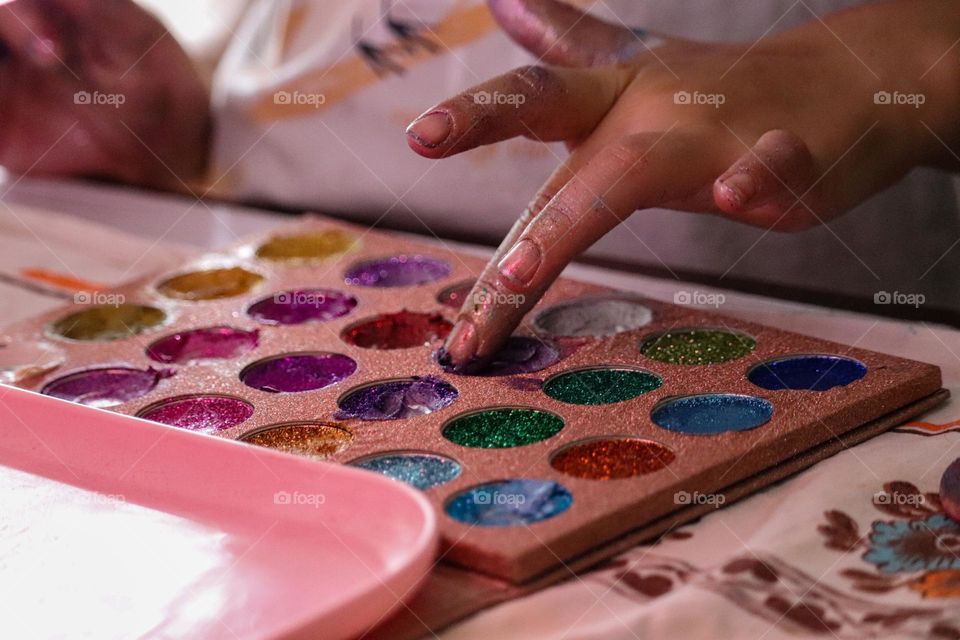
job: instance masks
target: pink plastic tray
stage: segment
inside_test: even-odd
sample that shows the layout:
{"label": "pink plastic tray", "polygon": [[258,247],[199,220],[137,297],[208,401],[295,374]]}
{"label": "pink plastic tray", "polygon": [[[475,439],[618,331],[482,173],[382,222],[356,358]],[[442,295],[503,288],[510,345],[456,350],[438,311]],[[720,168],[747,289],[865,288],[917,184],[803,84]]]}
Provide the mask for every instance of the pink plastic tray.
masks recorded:
{"label": "pink plastic tray", "polygon": [[317,462],[72,404],[16,388],[0,386],[0,565],[0,611],[4,636],[95,638],[133,637],[258,638],[349,638],[367,630],[411,597],[432,564],[437,540],[434,510],[417,491],[384,477],[343,466]]}

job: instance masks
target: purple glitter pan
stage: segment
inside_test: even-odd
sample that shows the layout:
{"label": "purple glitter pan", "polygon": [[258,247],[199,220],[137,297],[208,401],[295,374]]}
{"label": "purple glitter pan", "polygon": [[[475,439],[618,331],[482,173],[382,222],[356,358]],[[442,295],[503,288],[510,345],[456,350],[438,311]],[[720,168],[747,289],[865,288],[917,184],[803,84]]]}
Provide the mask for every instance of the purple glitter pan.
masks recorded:
{"label": "purple glitter pan", "polygon": [[333,290],[318,289],[302,289],[282,291],[256,302],[249,307],[247,312],[250,317],[264,324],[275,325],[295,325],[313,321],[321,322],[328,321],[347,315],[356,307],[357,301],[353,296]]}
{"label": "purple glitter pan", "polygon": [[449,357],[443,347],[436,353],[437,361],[446,372],[485,377],[527,374],[542,370],[558,362],[561,357],[559,350],[551,343],[537,338],[514,336],[509,338],[505,346],[485,364],[481,366],[469,365],[455,371],[450,365]]}
{"label": "purple glitter pan", "polygon": [[369,287],[402,287],[419,285],[445,278],[451,271],[450,265],[444,261],[421,255],[400,255],[387,258],[378,259],[359,263],[350,268],[345,275],[345,282],[350,285]]}
{"label": "purple glitter pan", "polygon": [[356,371],[357,365],[355,361],[345,355],[330,353],[294,353],[276,356],[258,361],[246,367],[240,374],[240,378],[243,383],[253,388],[272,393],[291,393],[309,391],[326,387],[346,379]]}
{"label": "purple glitter pan", "polygon": [[41,393],[47,395],[94,407],[104,408],[113,406],[142,397],[154,389],[160,380],[172,376],[174,371],[168,369],[160,370],[149,368],[144,370],[127,367],[100,367],[77,372],[55,379],[42,388]]}
{"label": "purple glitter pan", "polygon": [[152,343],[146,350],[147,356],[158,362],[184,364],[199,360],[212,359],[228,359],[240,356],[256,348],[259,340],[259,330],[247,331],[225,326],[216,326],[180,332],[161,338]]}
{"label": "purple glitter pan", "polygon": [[428,376],[382,382],[362,387],[350,392],[338,402],[340,410],[334,417],[341,420],[352,418],[371,421],[400,419],[429,414],[452,404],[458,396],[457,390],[450,384],[440,379]]}

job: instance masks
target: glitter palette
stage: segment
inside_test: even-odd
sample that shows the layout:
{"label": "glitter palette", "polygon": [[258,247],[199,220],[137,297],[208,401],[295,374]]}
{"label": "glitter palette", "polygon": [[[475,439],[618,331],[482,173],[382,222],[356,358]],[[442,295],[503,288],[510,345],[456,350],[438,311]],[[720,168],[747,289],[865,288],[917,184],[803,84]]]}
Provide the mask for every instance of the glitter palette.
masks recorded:
{"label": "glitter palette", "polygon": [[313,217],[158,277],[92,296],[94,305],[74,305],[7,329],[12,338],[58,353],[44,372],[27,362],[16,384],[64,399],[293,454],[352,465],[405,482],[424,491],[439,515],[445,562],[515,584],[532,584],[562,567],[594,562],[640,536],[649,537],[763,486],[922,411],[944,397],[937,367],[568,280],[558,281],[490,364],[468,376],[444,372],[434,357],[484,262],[437,246]]}

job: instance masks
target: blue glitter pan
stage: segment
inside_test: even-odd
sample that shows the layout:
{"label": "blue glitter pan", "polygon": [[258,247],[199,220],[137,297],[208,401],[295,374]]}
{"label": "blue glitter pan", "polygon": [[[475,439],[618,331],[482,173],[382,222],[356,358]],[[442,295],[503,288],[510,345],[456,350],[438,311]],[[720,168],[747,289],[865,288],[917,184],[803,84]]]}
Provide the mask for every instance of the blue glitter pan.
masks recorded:
{"label": "blue glitter pan", "polygon": [[562,485],[553,481],[529,479],[515,479],[482,484],[457,494],[446,506],[447,514],[462,523],[486,527],[508,527],[528,525],[555,517],[568,509],[573,501],[573,495]]}
{"label": "blue glitter pan", "polygon": [[743,431],[756,428],[769,421],[773,414],[774,408],[769,401],[752,396],[733,394],[702,394],[669,399],[654,407],[650,417],[655,424],[665,429],[676,432],[695,435],[714,435],[729,431]]}
{"label": "blue glitter pan", "polygon": [[376,472],[399,481],[404,482],[420,490],[426,490],[447,483],[459,476],[461,469],[460,464],[453,460],[439,455],[422,453],[392,453],[365,458],[351,463],[356,467]]}
{"label": "blue glitter pan", "polygon": [[747,375],[748,380],[756,386],[769,390],[800,390],[823,391],[848,385],[864,377],[867,373],[867,368],[863,363],[847,357],[831,355],[794,355],[770,360],[759,364],[751,368]]}

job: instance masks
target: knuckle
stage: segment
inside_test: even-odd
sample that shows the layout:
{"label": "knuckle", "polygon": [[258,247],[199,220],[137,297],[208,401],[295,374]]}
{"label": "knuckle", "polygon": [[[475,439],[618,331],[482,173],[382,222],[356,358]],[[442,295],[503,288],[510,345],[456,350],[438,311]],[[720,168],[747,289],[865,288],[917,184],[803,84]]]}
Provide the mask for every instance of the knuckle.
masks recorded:
{"label": "knuckle", "polygon": [[549,90],[559,85],[559,80],[555,71],[548,67],[541,65],[526,65],[513,70],[508,74],[517,87],[534,97],[544,94]]}

